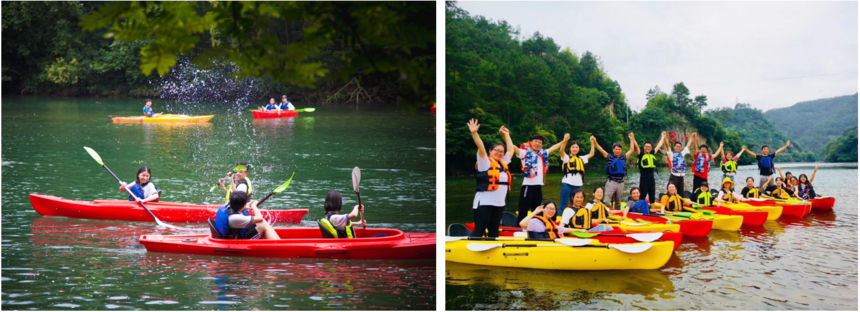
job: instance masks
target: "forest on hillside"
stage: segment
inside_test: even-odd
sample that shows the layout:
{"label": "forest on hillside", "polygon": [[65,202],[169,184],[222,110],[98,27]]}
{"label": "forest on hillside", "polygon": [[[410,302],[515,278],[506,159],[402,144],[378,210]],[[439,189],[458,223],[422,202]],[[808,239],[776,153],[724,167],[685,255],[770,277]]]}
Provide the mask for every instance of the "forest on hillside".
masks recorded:
{"label": "forest on hillside", "polygon": [[858,127],[855,127],[845,130],[842,135],[826,144],[822,151],[824,155],[824,160],[828,162],[858,162]]}
{"label": "forest on hillside", "polygon": [[767,118],[761,110],[757,109],[746,103],[737,103],[734,108],[719,108],[706,112],[707,115],[716,119],[727,128],[739,134],[743,143],[750,149],[756,152],[760,150],[761,146],[766,145],[773,147],[777,147],[781,146],[788,140],[792,140],[792,146],[779,156],[781,162],[793,162],[815,161],[820,158],[814,153],[805,149],[805,145],[792,137],[787,135],[782,132]]}
{"label": "forest on hillside", "polygon": [[827,143],[843,134],[846,129],[858,126],[858,94],[856,94],[801,102],[789,107],[770,110],[764,113],[777,127],[781,131],[816,154],[823,156],[825,152],[823,148]]}
{"label": "forest on hillside", "polygon": [[302,101],[370,102],[385,103],[403,102],[409,106],[430,106],[435,100],[435,2],[233,2],[211,1],[189,2],[33,2],[3,1],[2,6],[2,68],[3,94],[31,95],[126,97],[158,97],[160,90],[153,86],[158,76],[164,75],[183,57],[191,58],[201,69],[223,66],[236,67],[230,73],[234,79],[253,79],[257,93],[264,97],[285,94]]}

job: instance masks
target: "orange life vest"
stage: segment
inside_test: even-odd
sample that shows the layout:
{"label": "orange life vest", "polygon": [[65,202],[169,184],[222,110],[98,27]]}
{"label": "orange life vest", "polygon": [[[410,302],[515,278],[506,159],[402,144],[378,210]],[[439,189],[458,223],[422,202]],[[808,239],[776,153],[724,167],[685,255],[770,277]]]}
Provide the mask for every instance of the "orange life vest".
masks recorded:
{"label": "orange life vest", "polygon": [[[488,157],[490,164],[490,168],[486,171],[478,171],[476,174],[476,178],[477,184],[476,191],[497,191],[500,185],[510,185],[512,178],[508,168],[508,165],[501,161],[497,161],[491,157]],[[500,182],[500,178],[503,171],[507,176],[507,182]],[[476,164],[476,171],[477,169],[477,162]]]}
{"label": "orange life vest", "polygon": [[545,223],[546,228],[546,232],[549,236],[549,238],[555,240],[553,239],[559,238],[558,231],[558,226],[553,222],[541,216],[535,216],[535,218],[537,218]]}

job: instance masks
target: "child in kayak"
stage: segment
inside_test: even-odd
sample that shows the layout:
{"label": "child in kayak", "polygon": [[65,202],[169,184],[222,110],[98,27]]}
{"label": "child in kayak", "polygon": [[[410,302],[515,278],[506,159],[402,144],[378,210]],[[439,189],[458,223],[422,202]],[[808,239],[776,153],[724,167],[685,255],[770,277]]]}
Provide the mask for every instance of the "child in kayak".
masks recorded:
{"label": "child in kayak", "polygon": [[563,237],[562,228],[560,228],[555,224],[554,219],[557,208],[555,204],[551,201],[546,201],[541,206],[536,207],[534,211],[526,216],[519,223],[520,227],[527,231],[529,238],[546,239],[554,239]]}
{"label": "child in kayak", "polygon": [[270,98],[269,104],[267,106],[263,107],[262,106],[258,107],[258,112],[264,112],[270,110],[275,110],[279,107],[278,106],[275,101],[275,98]]}
{"label": "child in kayak", "polygon": [[[329,191],[324,201],[325,216],[317,222],[323,238],[357,238],[353,226],[352,220],[356,219],[363,210],[363,206],[356,205],[349,214],[339,214],[342,206],[342,196],[336,191]],[[366,220],[364,220],[365,223],[358,222],[357,226],[361,226],[366,224]]]}
{"label": "child in kayak", "polygon": [[739,202],[738,197],[733,192],[734,186],[734,182],[729,178],[727,177],[723,179],[722,186],[717,196],[716,201],[719,202],[724,202],[735,203]]}
{"label": "child in kayak", "polygon": [[163,114],[161,113],[154,113],[154,112],[151,107],[152,105],[152,100],[150,99],[146,99],[145,102],[145,107],[143,108],[143,112],[145,117],[155,117],[161,115]]}
{"label": "child in kayak", "polygon": [[136,180],[130,184],[122,183],[119,189],[120,192],[127,192],[128,188],[135,196],[129,195],[129,201],[137,201],[142,203],[149,202],[157,202],[159,198],[158,190],[150,180],[151,176],[151,172],[150,168],[146,166],[141,166],[136,175]]}
{"label": "child in kayak", "polygon": [[817,162],[813,173],[811,178],[809,178],[804,174],[800,174],[799,179],[798,185],[796,189],[796,194],[802,199],[812,199],[816,197],[816,195],[812,185],[812,183],[816,175],[819,165]]}
{"label": "child in kayak", "polygon": [[224,186],[225,178],[219,179],[219,185],[225,193],[226,197],[225,203],[229,202],[230,194],[235,191],[242,191],[247,193],[249,197],[252,195],[253,190],[251,180],[247,177],[248,173],[247,171],[250,166],[247,162],[238,162],[233,170],[234,174],[232,176],[228,174],[228,180],[231,184],[227,187]]}
{"label": "child in kayak", "polygon": [[[263,217],[262,213],[257,206],[258,202],[254,200],[248,202],[249,195],[242,191],[236,191],[231,194],[229,198],[229,203],[222,206],[217,210],[215,221],[215,227],[218,232],[223,238],[236,239],[280,239],[279,235]],[[248,215],[248,208],[254,212],[254,216]]]}
{"label": "child in kayak", "polygon": [[[776,187],[777,188],[770,192],[770,198],[783,199],[787,199],[792,197],[793,192],[785,188],[784,189],[785,183],[783,183],[783,178],[777,176],[775,183]],[[769,196],[761,196],[766,198]]]}
{"label": "child in kayak", "polygon": [[[763,192],[760,188],[756,188],[754,184],[755,180],[753,177],[748,177],[746,180],[746,185],[741,191],[741,195],[745,198],[761,198]],[[765,181],[762,185],[762,187],[770,183],[771,177]]]}

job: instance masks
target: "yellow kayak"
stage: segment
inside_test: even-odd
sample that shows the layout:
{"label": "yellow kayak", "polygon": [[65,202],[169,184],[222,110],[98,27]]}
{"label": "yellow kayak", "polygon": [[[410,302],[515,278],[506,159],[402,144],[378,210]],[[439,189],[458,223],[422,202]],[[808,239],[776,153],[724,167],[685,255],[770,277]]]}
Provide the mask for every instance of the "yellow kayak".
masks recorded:
{"label": "yellow kayak", "polygon": [[[575,247],[552,241],[525,241],[521,242],[503,241],[483,241],[460,240],[445,243],[446,261],[487,266],[559,270],[648,270],[657,269],[665,265],[673,253],[673,241],[657,241],[649,243],[621,244],[601,244],[595,240],[585,246]],[[638,253],[621,251],[620,249],[640,249]]]}
{"label": "yellow kayak", "polygon": [[[622,220],[622,217],[610,215],[609,217],[613,222],[607,223],[607,225],[627,231],[632,232],[667,232],[680,233],[680,225],[676,224],[643,223],[629,218]],[[557,217],[556,220],[557,223],[561,221],[561,217]]]}
{"label": "yellow kayak", "polygon": [[720,203],[721,207],[723,207],[738,211],[766,211],[768,214],[767,220],[777,220],[782,214],[783,207],[779,206],[754,206],[746,204],[740,203]]}
{"label": "yellow kayak", "polygon": [[214,115],[198,116],[194,116],[170,114],[166,114],[153,117],[136,116],[126,117],[112,116],[111,118],[114,123],[153,123],[176,122],[205,122],[214,117]]}
{"label": "yellow kayak", "polygon": [[[718,230],[731,231],[738,231],[741,227],[743,223],[743,216],[733,215],[706,215],[702,212],[690,212],[693,214],[688,218],[695,220],[710,220],[713,222],[712,229]],[[652,205],[658,208],[662,206],[661,202],[652,204]]]}

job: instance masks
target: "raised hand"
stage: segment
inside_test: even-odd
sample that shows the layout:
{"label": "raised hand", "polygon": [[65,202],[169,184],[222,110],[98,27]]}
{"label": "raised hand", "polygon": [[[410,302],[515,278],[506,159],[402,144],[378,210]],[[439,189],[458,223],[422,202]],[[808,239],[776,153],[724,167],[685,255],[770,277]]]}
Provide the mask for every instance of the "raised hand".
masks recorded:
{"label": "raised hand", "polygon": [[542,205],[541,205],[537,207],[536,208],[533,212],[533,213],[531,214],[536,215],[539,213],[543,212],[543,210],[544,206]]}
{"label": "raised hand", "polygon": [[633,138],[634,140],[634,135],[632,132],[628,134],[628,138],[632,140]]}
{"label": "raised hand", "polygon": [[719,146],[722,148],[724,146],[724,142],[720,142]]}
{"label": "raised hand", "polygon": [[592,142],[596,142],[596,138],[592,135],[593,136],[590,136],[589,140]]}
{"label": "raised hand", "polygon": [[662,131],[661,136],[662,137],[666,137],[667,133],[666,131]]}
{"label": "raised hand", "polygon": [[565,133],[563,141],[568,141],[570,139],[570,135],[569,133]]}
{"label": "raised hand", "polygon": [[788,140],[786,144],[786,147],[790,146],[790,140]]}
{"label": "raised hand", "polygon": [[819,162],[816,162],[815,170],[817,170],[819,167]]}
{"label": "raised hand", "polygon": [[476,133],[478,130],[480,126],[478,123],[479,122],[475,119],[470,119],[470,120],[467,124],[471,133]]}

